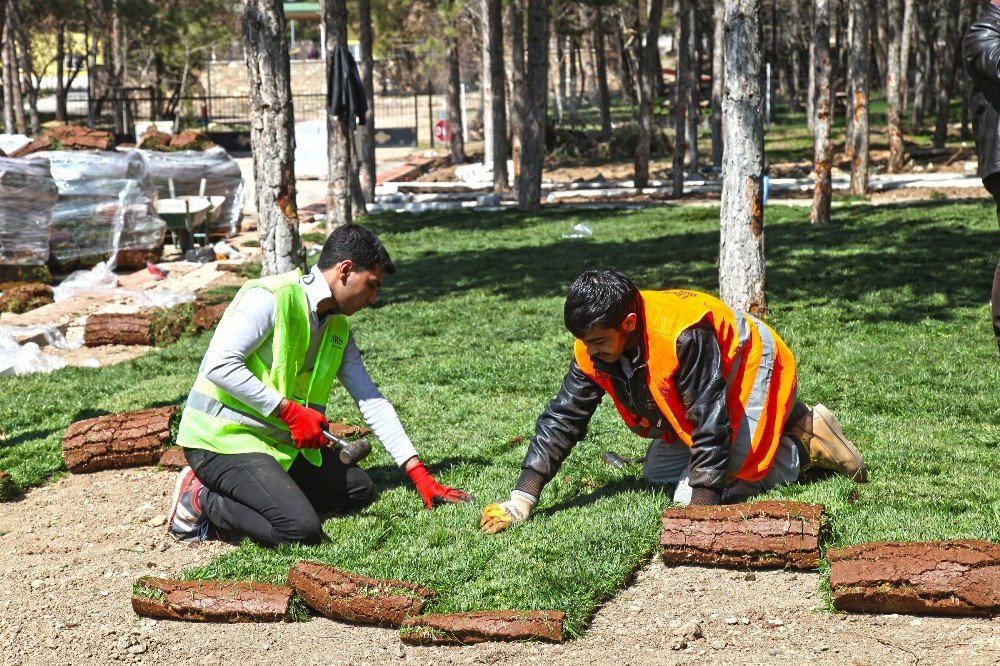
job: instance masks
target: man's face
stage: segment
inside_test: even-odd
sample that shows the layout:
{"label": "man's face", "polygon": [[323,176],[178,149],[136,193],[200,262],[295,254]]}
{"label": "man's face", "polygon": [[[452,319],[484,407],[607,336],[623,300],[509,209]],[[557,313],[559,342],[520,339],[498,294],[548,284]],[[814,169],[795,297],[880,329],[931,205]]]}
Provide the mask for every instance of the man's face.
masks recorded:
{"label": "man's face", "polygon": [[607,328],[599,325],[595,325],[587,331],[581,339],[585,345],[588,355],[605,363],[615,363],[625,350],[630,335],[636,328],[637,317],[635,313],[630,313],[618,327]]}
{"label": "man's face", "polygon": [[383,278],[383,270],[380,265],[370,270],[360,270],[349,260],[339,265],[339,269],[331,288],[335,300],[341,313],[348,316],[352,315],[365,307],[375,304]]}

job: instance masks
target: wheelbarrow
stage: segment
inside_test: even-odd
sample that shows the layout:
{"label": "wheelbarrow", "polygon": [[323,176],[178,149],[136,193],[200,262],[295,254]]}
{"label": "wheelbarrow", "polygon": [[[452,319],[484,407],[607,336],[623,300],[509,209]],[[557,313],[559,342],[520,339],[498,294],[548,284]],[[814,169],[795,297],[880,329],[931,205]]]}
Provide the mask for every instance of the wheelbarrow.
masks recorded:
{"label": "wheelbarrow", "polygon": [[[211,199],[201,196],[177,197],[174,188],[172,178],[168,183],[171,197],[157,200],[157,213],[166,223],[168,229],[171,233],[173,244],[184,253],[193,247],[195,235],[204,235],[207,241],[207,224],[210,214],[218,207]],[[202,180],[201,187],[202,193],[206,181]]]}

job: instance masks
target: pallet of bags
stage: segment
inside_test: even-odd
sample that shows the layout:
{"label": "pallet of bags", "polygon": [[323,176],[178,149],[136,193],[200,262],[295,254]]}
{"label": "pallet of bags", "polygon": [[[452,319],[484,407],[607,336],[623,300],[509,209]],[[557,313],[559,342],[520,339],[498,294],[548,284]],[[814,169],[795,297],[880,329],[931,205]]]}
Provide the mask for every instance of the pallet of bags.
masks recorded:
{"label": "pallet of bags", "polygon": [[50,166],[47,160],[28,161],[15,158],[0,157],[0,267],[44,266],[49,258],[49,241],[52,212],[58,197],[58,190],[50,172]]}
{"label": "pallet of bags", "polygon": [[58,272],[89,268],[115,255],[116,265],[122,268],[142,268],[147,261],[156,261],[162,253],[167,224],[155,214],[156,191],[148,177],[144,160],[138,155],[96,151],[44,151],[32,154],[28,160],[47,159],[60,195],[52,214],[52,229],[50,237],[50,266]]}
{"label": "pallet of bags", "polygon": [[161,199],[170,197],[170,180],[174,185],[174,191],[178,197],[199,195],[202,179],[205,183],[204,197],[221,196],[225,198],[220,210],[212,218],[210,233],[220,237],[231,236],[239,231],[243,213],[244,193],[244,184],[239,165],[224,148],[214,145],[204,150],[176,150],[172,152],[164,152],[140,148],[124,150],[141,155],[146,162],[149,176]]}

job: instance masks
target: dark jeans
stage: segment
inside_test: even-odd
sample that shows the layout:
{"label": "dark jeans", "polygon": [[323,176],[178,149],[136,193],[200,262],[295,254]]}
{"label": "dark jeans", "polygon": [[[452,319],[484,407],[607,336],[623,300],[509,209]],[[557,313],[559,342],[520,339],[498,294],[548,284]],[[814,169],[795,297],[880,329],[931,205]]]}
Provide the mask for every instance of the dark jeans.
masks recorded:
{"label": "dark jeans", "polygon": [[186,459],[206,488],[201,497],[202,508],[213,526],[232,532],[249,536],[266,546],[289,543],[317,544],[322,537],[321,524],[317,511],[347,511],[362,507],[371,500],[373,493],[371,477],[357,465],[343,465],[334,451],[323,449],[323,465],[316,467],[299,455],[286,473],[273,457],[263,453],[221,454],[199,449],[185,449]]}
{"label": "dark jeans", "polygon": [[[998,348],[1000,352],[1000,262],[998,262],[995,272],[992,288],[991,296],[992,310],[992,321],[995,338]],[[998,208],[998,224],[1000,224],[1000,173],[993,174],[984,179],[984,184],[986,188],[994,198]]]}

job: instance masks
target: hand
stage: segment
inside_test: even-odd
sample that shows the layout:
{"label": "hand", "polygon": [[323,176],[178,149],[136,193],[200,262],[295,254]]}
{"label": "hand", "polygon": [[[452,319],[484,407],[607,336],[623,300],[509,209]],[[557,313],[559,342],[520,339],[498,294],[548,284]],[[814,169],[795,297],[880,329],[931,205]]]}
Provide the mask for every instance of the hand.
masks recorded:
{"label": "hand", "polygon": [[475,501],[473,497],[463,491],[447,487],[440,484],[434,479],[426,469],[422,462],[418,462],[407,471],[407,472],[423,499],[426,510],[432,509],[436,505],[448,503],[470,502]]}
{"label": "hand", "polygon": [[287,400],[287,404],[280,411],[279,418],[288,425],[293,440],[297,448],[320,448],[324,443],[322,429],[329,426],[327,419],[317,411],[299,404],[291,400]]}
{"label": "hand", "polygon": [[481,531],[490,534],[494,534],[510,527],[516,523],[527,521],[537,501],[534,497],[514,489],[511,493],[509,501],[491,504],[484,508],[481,520]]}

